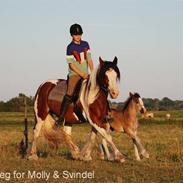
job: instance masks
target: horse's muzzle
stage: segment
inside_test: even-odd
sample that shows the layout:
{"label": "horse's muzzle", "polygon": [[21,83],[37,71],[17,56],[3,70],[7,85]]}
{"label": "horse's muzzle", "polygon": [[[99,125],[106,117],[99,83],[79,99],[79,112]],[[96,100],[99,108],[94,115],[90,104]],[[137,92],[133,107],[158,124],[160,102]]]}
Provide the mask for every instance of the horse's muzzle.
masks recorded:
{"label": "horse's muzzle", "polygon": [[116,99],[118,97],[119,93],[119,91],[116,91],[112,90],[111,92],[110,90],[110,95],[112,99]]}
{"label": "horse's muzzle", "polygon": [[144,107],[142,108],[141,108],[140,112],[141,114],[145,114],[146,112],[146,108]]}

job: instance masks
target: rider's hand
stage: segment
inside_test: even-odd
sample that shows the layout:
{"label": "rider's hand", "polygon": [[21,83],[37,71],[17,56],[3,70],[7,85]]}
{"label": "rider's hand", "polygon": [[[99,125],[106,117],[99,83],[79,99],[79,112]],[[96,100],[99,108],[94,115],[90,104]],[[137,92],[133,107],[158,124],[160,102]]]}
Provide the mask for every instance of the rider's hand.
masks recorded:
{"label": "rider's hand", "polygon": [[82,75],[83,80],[84,79],[88,79],[88,74],[84,73]]}

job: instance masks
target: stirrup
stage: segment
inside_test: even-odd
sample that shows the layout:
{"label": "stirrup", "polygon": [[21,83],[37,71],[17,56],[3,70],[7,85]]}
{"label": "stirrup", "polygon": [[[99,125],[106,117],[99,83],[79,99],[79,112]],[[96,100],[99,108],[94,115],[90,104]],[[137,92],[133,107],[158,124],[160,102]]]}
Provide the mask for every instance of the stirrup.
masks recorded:
{"label": "stirrup", "polygon": [[63,122],[60,123],[59,118],[55,123],[56,127],[59,128],[65,125],[65,117],[63,121]]}

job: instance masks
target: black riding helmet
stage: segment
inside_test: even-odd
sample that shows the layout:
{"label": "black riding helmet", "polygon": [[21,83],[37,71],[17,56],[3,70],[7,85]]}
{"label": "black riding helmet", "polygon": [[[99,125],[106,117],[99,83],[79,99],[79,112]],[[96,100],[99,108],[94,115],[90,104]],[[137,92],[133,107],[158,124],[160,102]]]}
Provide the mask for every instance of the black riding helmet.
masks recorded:
{"label": "black riding helmet", "polygon": [[70,31],[71,36],[74,35],[82,35],[83,33],[82,27],[78,24],[73,24],[72,26],[71,24]]}

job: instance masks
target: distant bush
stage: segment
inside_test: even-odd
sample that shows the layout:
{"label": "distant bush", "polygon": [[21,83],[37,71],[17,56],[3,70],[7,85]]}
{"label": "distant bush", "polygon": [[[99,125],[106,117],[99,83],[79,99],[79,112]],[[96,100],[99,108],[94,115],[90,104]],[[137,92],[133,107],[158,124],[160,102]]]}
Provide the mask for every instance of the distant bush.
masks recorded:
{"label": "distant bush", "polygon": [[[24,100],[25,96],[24,94],[20,93],[18,97],[15,97],[6,102],[0,101],[0,112],[23,112],[25,108],[24,104]],[[26,95],[26,99],[28,108],[28,112],[31,112],[33,109],[33,97],[29,96],[31,97],[27,97]]]}

